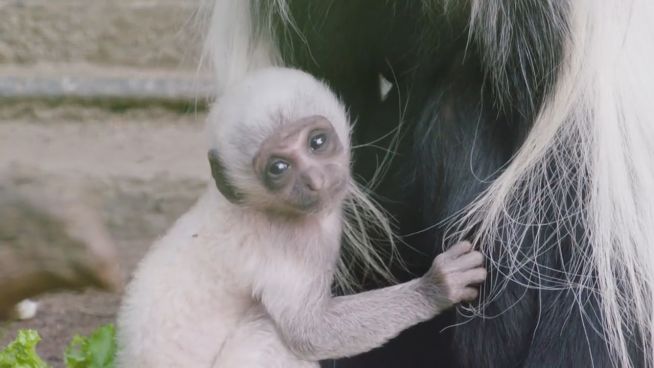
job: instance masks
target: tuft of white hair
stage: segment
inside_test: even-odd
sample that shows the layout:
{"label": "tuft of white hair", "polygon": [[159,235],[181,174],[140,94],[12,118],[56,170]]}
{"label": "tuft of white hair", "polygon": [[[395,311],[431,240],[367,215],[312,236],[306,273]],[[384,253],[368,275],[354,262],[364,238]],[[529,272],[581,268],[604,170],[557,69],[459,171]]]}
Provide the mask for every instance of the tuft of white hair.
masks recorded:
{"label": "tuft of white hair", "polygon": [[[213,70],[218,96],[228,87],[241,80],[248,72],[265,67],[281,64],[279,55],[274,46],[272,32],[257,32],[254,20],[258,18],[267,19],[272,22],[272,9],[286,9],[285,0],[270,0],[270,6],[271,12],[269,16],[259,17],[255,12],[265,7],[258,3],[265,3],[267,0],[201,0],[200,10],[204,13],[211,14],[208,23],[208,30],[204,43],[203,61],[211,65]],[[274,13],[287,14],[287,11],[283,11]],[[266,25],[271,29],[272,25]]]}

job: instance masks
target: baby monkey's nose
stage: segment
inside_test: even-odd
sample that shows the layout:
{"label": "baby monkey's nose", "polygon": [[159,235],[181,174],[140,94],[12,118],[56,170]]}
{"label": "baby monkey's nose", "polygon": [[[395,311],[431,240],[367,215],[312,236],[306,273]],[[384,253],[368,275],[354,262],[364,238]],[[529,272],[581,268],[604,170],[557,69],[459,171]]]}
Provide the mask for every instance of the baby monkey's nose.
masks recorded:
{"label": "baby monkey's nose", "polygon": [[325,182],[324,176],[321,170],[314,167],[312,167],[307,169],[301,174],[301,178],[306,187],[310,190],[315,192],[323,189]]}

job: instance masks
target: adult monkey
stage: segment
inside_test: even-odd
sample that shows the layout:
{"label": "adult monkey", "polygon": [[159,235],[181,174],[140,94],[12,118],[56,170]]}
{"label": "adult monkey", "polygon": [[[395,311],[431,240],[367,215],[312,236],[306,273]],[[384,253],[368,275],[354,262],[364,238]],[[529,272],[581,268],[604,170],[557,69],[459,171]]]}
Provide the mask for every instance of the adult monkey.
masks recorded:
{"label": "adult monkey", "polygon": [[[425,271],[435,253],[452,243],[450,237],[469,237],[488,255],[491,274],[477,309],[483,316],[451,315],[411,329],[382,348],[353,359],[335,362],[336,367],[619,367],[653,367],[654,299],[654,216],[654,72],[650,71],[654,61],[654,3],[649,0],[553,0],[389,1],[214,0],[207,50],[216,70],[219,91],[249,71],[271,63],[296,66],[326,80],[343,99],[356,123],[354,143],[373,143],[355,151],[355,171],[365,179],[371,178],[388,145],[395,154],[376,194],[397,220],[409,246],[401,250],[411,273]],[[380,93],[379,75],[394,83],[389,92]],[[401,125],[400,140],[388,139],[387,133]],[[397,275],[402,280],[410,276],[398,266]],[[452,329],[441,329],[455,322],[463,322]]]}

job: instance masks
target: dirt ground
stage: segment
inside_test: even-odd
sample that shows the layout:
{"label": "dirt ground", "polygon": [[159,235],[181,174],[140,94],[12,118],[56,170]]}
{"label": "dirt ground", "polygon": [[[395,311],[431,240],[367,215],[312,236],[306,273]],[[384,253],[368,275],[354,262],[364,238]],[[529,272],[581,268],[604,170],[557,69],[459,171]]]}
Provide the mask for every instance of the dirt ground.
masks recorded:
{"label": "dirt ground", "polygon": [[[26,170],[38,176],[45,182],[64,176],[75,178],[93,189],[101,199],[103,216],[117,245],[122,269],[127,277],[153,241],[182,213],[191,205],[205,186],[208,175],[205,160],[205,139],[202,134],[204,113],[192,113],[182,114],[161,108],[134,109],[119,113],[86,106],[42,106],[17,104],[0,110],[0,170]],[[19,328],[32,328],[38,330],[43,340],[37,349],[45,360],[54,367],[63,367],[62,356],[66,345],[75,334],[87,334],[98,326],[113,321],[121,295],[88,290],[77,292],[60,292],[39,297],[40,308],[36,318],[26,321],[5,323],[0,329],[0,347],[14,338]]]}

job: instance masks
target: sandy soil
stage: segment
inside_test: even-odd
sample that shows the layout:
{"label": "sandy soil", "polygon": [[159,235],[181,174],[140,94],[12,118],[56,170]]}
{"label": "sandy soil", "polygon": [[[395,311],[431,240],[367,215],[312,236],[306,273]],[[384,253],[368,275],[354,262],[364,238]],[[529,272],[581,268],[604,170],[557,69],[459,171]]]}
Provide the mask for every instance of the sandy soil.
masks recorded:
{"label": "sandy soil", "polygon": [[[0,111],[0,170],[28,170],[46,181],[64,176],[76,178],[94,189],[101,199],[103,215],[117,245],[123,269],[128,275],[153,241],[182,213],[192,204],[206,184],[205,140],[202,134],[203,115],[181,114],[160,109],[133,110],[122,114],[110,113],[100,109],[77,106],[35,110],[32,114],[18,114],[12,109]],[[38,298],[41,304],[37,317],[29,321],[6,323],[0,330],[0,346],[13,339],[18,328],[36,328],[43,338],[38,350],[43,358],[55,368],[63,366],[61,360],[65,346],[73,335],[88,333],[99,325],[113,321],[121,295],[89,291],[55,293]]]}

